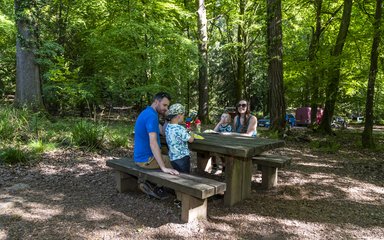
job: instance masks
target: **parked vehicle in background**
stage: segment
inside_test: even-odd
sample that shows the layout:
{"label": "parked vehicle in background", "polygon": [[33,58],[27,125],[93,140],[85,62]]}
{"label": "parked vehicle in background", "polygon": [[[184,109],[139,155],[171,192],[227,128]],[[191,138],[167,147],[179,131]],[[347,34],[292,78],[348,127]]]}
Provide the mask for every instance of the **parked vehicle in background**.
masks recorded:
{"label": "parked vehicle in background", "polygon": [[[299,126],[307,126],[311,124],[311,107],[302,107],[296,109],[296,115],[295,113],[296,119],[296,125]],[[316,123],[319,125],[323,116],[323,110],[322,108],[318,108],[317,111]]]}
{"label": "parked vehicle in background", "polygon": [[285,119],[290,126],[292,127],[296,125],[296,119],[294,115],[292,114],[286,114]]}
{"label": "parked vehicle in background", "polygon": [[348,124],[347,120],[344,118],[339,116],[335,116],[334,115],[333,120],[331,124],[331,127],[338,128],[347,128]]}
{"label": "parked vehicle in background", "polygon": [[360,116],[356,118],[356,123],[363,123],[364,121],[364,117],[362,116]]}
{"label": "parked vehicle in background", "polygon": [[258,127],[264,127],[268,128],[270,125],[270,117],[267,115],[260,119],[258,119],[258,124],[257,122]]}
{"label": "parked vehicle in background", "polygon": [[[270,124],[270,118],[268,115],[260,119],[258,119],[258,127],[264,127],[269,128]],[[296,119],[294,115],[292,114],[286,114],[285,117],[285,119],[290,126],[292,127],[296,125]]]}

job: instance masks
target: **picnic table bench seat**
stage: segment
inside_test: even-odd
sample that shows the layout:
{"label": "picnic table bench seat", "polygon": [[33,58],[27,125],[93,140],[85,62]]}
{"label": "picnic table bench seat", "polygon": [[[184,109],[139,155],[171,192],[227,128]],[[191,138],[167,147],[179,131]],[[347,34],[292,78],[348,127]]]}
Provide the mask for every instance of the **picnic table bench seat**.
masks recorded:
{"label": "picnic table bench seat", "polygon": [[287,166],[291,163],[291,158],[285,156],[266,154],[262,154],[257,156],[252,157],[252,162],[257,165],[258,169],[262,171],[262,187],[266,189],[269,189],[274,187],[277,186],[278,169]]}
{"label": "picnic table bench seat", "polygon": [[165,173],[160,170],[149,170],[138,167],[131,158],[120,158],[120,159],[107,160],[106,165],[114,169],[115,173],[116,187],[119,192],[133,191],[138,189],[138,179],[142,181],[146,180],[159,185],[175,190],[181,198],[182,207],[181,208],[181,220],[185,222],[189,222],[198,218],[207,219],[207,198],[208,198],[217,194],[222,194],[226,189],[226,184],[215,180],[209,179],[203,177],[180,173],[178,176]]}

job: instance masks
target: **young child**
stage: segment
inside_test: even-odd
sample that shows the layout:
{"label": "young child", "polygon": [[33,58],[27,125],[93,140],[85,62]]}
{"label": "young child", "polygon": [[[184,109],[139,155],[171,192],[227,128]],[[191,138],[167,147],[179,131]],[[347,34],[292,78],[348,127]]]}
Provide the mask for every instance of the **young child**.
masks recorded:
{"label": "young child", "polygon": [[194,142],[194,137],[190,135],[184,127],[180,125],[184,120],[185,108],[181,104],[177,103],[170,106],[168,113],[167,120],[169,121],[165,130],[166,139],[169,150],[169,157],[171,161],[173,168],[180,172],[186,173],[190,173],[190,153],[188,147],[188,142]]}
{"label": "young child", "polygon": [[[219,122],[214,129],[214,131],[219,132],[232,132],[231,120],[231,116],[227,113],[223,113]],[[213,174],[217,174],[218,169],[217,160],[218,156],[212,156],[211,160],[212,162],[212,169],[211,173]],[[222,160],[222,173],[224,173],[225,169],[225,164]]]}

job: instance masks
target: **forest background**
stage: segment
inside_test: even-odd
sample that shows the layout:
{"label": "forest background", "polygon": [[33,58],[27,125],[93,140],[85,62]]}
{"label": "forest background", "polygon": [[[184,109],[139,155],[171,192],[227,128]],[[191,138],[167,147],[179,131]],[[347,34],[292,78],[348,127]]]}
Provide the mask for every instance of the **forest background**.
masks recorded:
{"label": "forest background", "polygon": [[[322,106],[327,111],[325,125],[329,126],[334,115],[340,115],[344,117],[367,115],[376,124],[384,123],[383,79],[384,57],[379,47],[380,39],[382,0],[372,1],[325,1],[321,0],[305,1],[250,1],[244,0],[202,1],[169,0],[155,1],[86,1],[52,0],[17,1],[1,0],[0,5],[0,90],[3,101],[15,97],[16,106],[36,102],[53,115],[74,115],[89,116],[104,109],[119,106],[131,106],[139,111],[150,102],[154,93],[163,90],[172,93],[173,101],[185,104],[189,112],[195,110],[204,121],[216,121],[216,117],[226,106],[233,106],[240,99],[250,100],[253,112],[259,116],[284,114],[302,106]],[[276,85],[283,100],[275,98],[273,89]],[[371,110],[366,109],[368,98],[372,98]],[[277,31],[273,33],[267,32],[274,23]],[[273,65],[272,59],[278,59],[280,65]],[[376,66],[371,61],[376,51]],[[378,42],[375,50],[373,44],[375,37]],[[277,83],[272,81],[276,78],[284,84]],[[374,74],[373,85],[368,84]],[[282,108],[277,113],[272,110]],[[277,48],[276,55],[271,55]]]}

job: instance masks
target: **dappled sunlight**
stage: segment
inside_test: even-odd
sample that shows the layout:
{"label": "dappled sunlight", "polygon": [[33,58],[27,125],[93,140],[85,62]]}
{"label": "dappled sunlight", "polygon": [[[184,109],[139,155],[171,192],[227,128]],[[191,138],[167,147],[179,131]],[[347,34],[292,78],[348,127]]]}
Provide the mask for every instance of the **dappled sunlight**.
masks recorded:
{"label": "dappled sunlight", "polygon": [[63,210],[62,206],[55,206],[33,202],[25,201],[23,198],[12,196],[12,200],[7,202],[10,203],[7,207],[3,209],[5,214],[17,216],[24,220],[30,221],[35,220],[48,220],[53,217],[62,214]]}
{"label": "dappled sunlight", "polygon": [[[384,204],[384,188],[376,185],[347,177],[341,177],[335,174],[316,173],[308,174],[304,174],[291,172],[287,174],[294,185],[280,185],[280,191],[285,191],[289,188],[291,189],[300,187],[300,194],[294,194],[294,197],[298,197],[308,199],[318,199],[335,197],[340,200],[346,200],[360,203],[364,203],[376,205]],[[309,190],[305,188],[305,185],[312,186],[319,186]]]}
{"label": "dappled sunlight", "polygon": [[111,213],[110,212],[108,213],[104,212],[103,209],[86,208],[85,211],[86,219],[89,221],[96,221],[108,219]]}
{"label": "dappled sunlight", "polygon": [[335,168],[341,168],[343,167],[337,166],[336,166],[324,163],[316,162],[295,162],[296,165],[309,166],[314,167],[318,167]]}
{"label": "dappled sunlight", "polygon": [[362,182],[354,179],[348,178],[342,178],[337,181],[338,184],[334,184],[333,186],[345,192],[347,199],[353,201],[361,203],[363,202],[375,205],[380,205],[384,204],[384,188],[377,186],[373,184]]}
{"label": "dappled sunlight", "polygon": [[234,214],[231,217],[232,221],[229,223],[226,216],[220,217],[213,217],[215,223],[218,227],[220,222],[221,229],[215,227],[215,232],[216,230],[223,234],[241,232],[247,231],[247,236],[254,236],[255,238],[268,239],[280,239],[284,236],[291,236],[295,239],[334,239],[335,236],[345,239],[364,239],[373,233],[380,235],[384,234],[384,229],[379,227],[363,227],[352,224],[342,224],[338,225],[320,222],[312,222],[288,219],[264,216],[262,216],[255,214]]}

